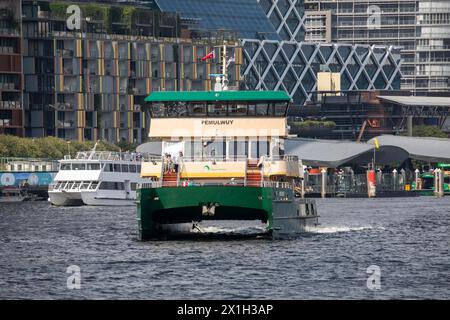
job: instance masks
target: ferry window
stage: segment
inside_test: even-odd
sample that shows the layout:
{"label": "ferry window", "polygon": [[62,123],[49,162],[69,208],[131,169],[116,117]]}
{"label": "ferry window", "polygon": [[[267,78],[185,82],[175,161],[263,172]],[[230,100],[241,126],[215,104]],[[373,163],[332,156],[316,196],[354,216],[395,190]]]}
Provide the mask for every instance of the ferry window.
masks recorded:
{"label": "ferry window", "polygon": [[200,141],[193,141],[193,158],[195,159],[199,159],[203,158],[204,153],[203,148],[203,143]]}
{"label": "ferry window", "polygon": [[247,114],[247,105],[243,104],[233,104],[229,105],[229,115],[232,116],[242,116]]}
{"label": "ferry window", "polygon": [[208,159],[223,159],[225,156],[225,151],[226,145],[224,140],[220,139],[218,139],[211,141],[207,141],[207,142],[203,144],[204,152],[204,156]]}
{"label": "ferry window", "polygon": [[189,139],[185,141],[185,145],[184,156],[185,159],[193,158],[194,156],[194,141]]}
{"label": "ferry window", "polygon": [[123,164],[121,165],[122,171],[123,172],[129,172],[128,164]]}
{"label": "ferry window", "polygon": [[208,105],[208,115],[215,115],[213,116],[221,115],[223,116],[227,114],[226,105],[227,104],[219,103],[211,103],[209,104]]}
{"label": "ferry window", "polygon": [[129,168],[130,170],[129,171],[133,173],[136,173],[136,165],[130,165]]}
{"label": "ferry window", "polygon": [[248,108],[247,114],[251,116],[252,116],[256,115],[256,104],[250,104],[249,103]]}
{"label": "ferry window", "polygon": [[122,182],[112,182],[105,181],[101,182],[99,189],[104,190],[124,190],[124,183]]}
{"label": "ferry window", "polygon": [[188,108],[189,114],[189,115],[196,116],[206,116],[207,112],[206,111],[206,105],[204,104],[192,103],[194,104],[189,104]]}
{"label": "ferry window", "polygon": [[275,111],[275,115],[278,116],[284,116],[286,112],[287,106],[287,104],[285,103],[277,103],[274,105]]}
{"label": "ferry window", "polygon": [[430,189],[434,188],[434,178],[432,177],[425,177],[427,178],[423,178],[422,188],[425,189]]}
{"label": "ferry window", "polygon": [[140,173],[141,171],[141,165],[137,165],[137,172]]}
{"label": "ferry window", "polygon": [[167,103],[166,107],[167,111],[167,116],[170,117],[181,117],[186,116],[187,112],[187,107],[185,102],[170,102],[172,103]]}
{"label": "ferry window", "polygon": [[167,116],[166,111],[166,107],[164,104],[160,103],[154,103],[153,105],[152,103],[151,109],[152,117],[158,118],[165,117]]}
{"label": "ferry window", "polygon": [[71,163],[62,163],[61,166],[61,170],[71,170]]}
{"label": "ferry window", "polygon": [[260,103],[256,105],[256,115],[261,116],[266,116],[268,113],[268,103]]}
{"label": "ferry window", "polygon": [[238,140],[231,143],[230,144],[230,148],[229,153],[230,151],[230,157],[234,158],[236,160],[238,159],[247,158],[248,154],[248,142],[246,141],[242,141]]}
{"label": "ferry window", "polygon": [[268,155],[269,153],[269,142],[267,141],[251,141],[251,158],[260,158],[261,156]]}
{"label": "ferry window", "polygon": [[106,163],[104,167],[104,171],[107,172],[113,172],[113,165],[110,163]]}
{"label": "ferry window", "polygon": [[283,156],[284,154],[284,147],[282,142],[277,139],[273,139],[271,144],[272,152],[272,156],[275,157]]}
{"label": "ferry window", "polygon": [[67,187],[66,185],[66,189],[72,189],[72,188],[74,184],[74,182],[68,182]]}
{"label": "ferry window", "polygon": [[88,164],[87,165],[87,169],[90,170],[100,170],[100,164],[98,163],[90,163]]}
{"label": "ferry window", "polygon": [[121,164],[115,164],[113,165],[114,171],[115,172],[121,172],[120,165]]}
{"label": "ferry window", "polygon": [[72,189],[76,189],[79,188],[80,184],[79,182],[75,182],[72,186],[71,190]]}
{"label": "ferry window", "polygon": [[131,190],[134,191],[137,189],[137,183],[131,183]]}
{"label": "ferry window", "polygon": [[84,189],[82,190],[88,189],[89,185],[89,182],[82,182],[80,186],[80,189]]}
{"label": "ferry window", "polygon": [[89,189],[91,190],[95,190],[97,188],[98,184],[98,182],[94,181],[96,182],[92,182],[92,184],[91,184]]}
{"label": "ferry window", "polygon": [[269,154],[269,142],[267,141],[259,141],[258,144],[258,157],[264,156],[268,156]]}
{"label": "ferry window", "polygon": [[86,168],[86,164],[82,163],[73,163],[72,165],[72,169],[75,170],[85,170]]}

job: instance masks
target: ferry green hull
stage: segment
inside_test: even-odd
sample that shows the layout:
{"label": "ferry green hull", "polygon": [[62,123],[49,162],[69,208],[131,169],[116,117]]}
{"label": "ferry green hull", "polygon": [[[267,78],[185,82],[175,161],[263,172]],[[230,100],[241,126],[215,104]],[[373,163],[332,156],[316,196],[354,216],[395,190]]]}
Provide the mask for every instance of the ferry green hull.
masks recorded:
{"label": "ferry green hull", "polygon": [[[305,226],[310,223],[317,224],[317,216],[315,212],[315,207],[307,208],[308,216],[305,212],[304,200],[295,199],[292,191],[288,189],[276,189],[269,187],[217,186],[144,188],[138,191],[137,208],[137,218],[139,233],[139,239],[144,240],[160,237],[170,232],[164,227],[204,220],[260,220],[268,225],[266,230],[270,233],[284,231],[288,233],[303,231]],[[299,207],[299,201],[303,202]]]}

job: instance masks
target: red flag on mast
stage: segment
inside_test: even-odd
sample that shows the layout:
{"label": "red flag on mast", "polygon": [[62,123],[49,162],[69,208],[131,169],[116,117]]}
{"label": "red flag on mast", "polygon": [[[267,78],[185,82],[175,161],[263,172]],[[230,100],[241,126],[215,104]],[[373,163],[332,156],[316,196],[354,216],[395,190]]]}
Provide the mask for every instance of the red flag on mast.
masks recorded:
{"label": "red flag on mast", "polygon": [[212,51],[200,59],[203,61],[210,59],[214,59],[215,58],[215,54],[214,50]]}

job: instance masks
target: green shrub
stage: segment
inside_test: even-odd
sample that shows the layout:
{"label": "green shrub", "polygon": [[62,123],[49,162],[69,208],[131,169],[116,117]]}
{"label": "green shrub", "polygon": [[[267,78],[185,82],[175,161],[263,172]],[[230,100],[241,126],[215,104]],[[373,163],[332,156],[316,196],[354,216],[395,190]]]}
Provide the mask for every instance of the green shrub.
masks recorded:
{"label": "green shrub", "polygon": [[[0,157],[13,157],[36,158],[61,159],[70,151],[70,156],[75,156],[77,151],[84,151],[91,150],[95,143],[91,141],[82,142],[74,141],[69,142],[55,137],[35,138],[24,138],[8,135],[0,135]],[[96,150],[101,151],[120,151],[119,147],[110,143],[101,140],[97,146]]]}

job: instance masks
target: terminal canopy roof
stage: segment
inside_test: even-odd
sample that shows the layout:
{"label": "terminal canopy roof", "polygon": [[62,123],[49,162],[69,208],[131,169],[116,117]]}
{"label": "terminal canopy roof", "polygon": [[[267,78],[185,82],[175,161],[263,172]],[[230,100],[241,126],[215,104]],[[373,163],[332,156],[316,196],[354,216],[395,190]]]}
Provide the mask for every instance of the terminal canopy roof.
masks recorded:
{"label": "terminal canopy roof", "polygon": [[378,96],[379,99],[392,103],[404,106],[414,106],[421,107],[425,106],[440,107],[450,107],[450,97],[444,97],[422,96]]}
{"label": "terminal canopy roof", "polygon": [[[433,162],[450,161],[450,139],[423,137],[412,137],[388,135],[377,136],[379,146],[395,146],[403,149],[408,153],[410,158],[424,161]],[[370,139],[367,144],[373,144],[373,139]]]}
{"label": "terminal canopy roof", "polygon": [[375,150],[375,159],[377,164],[384,165],[404,162],[407,158],[432,162],[450,161],[450,139],[394,136],[390,135],[377,136],[379,148],[375,147],[374,138],[366,143],[361,143],[349,141],[321,140],[300,138],[290,139],[286,141],[285,148],[286,154],[295,155],[303,160],[303,164],[314,166],[337,167],[347,165],[366,165],[371,162]]}

